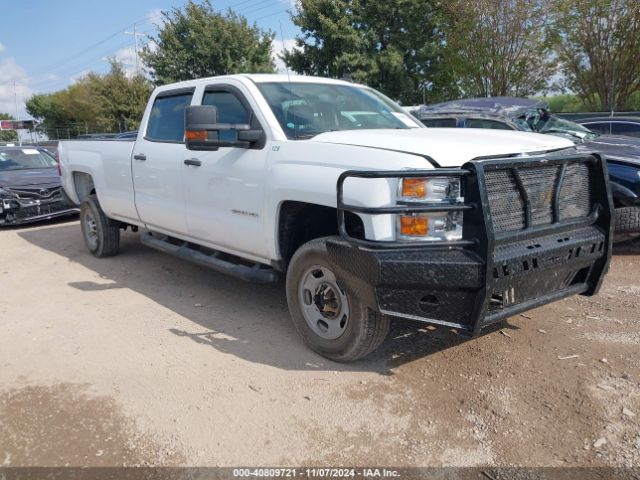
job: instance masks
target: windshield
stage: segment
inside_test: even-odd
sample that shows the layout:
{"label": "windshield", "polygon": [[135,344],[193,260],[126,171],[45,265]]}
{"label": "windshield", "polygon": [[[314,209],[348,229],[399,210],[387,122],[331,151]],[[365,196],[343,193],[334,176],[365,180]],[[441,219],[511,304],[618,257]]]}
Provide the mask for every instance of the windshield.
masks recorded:
{"label": "windshield", "polygon": [[259,83],[258,86],[282,128],[289,139],[301,139],[310,138],[318,134],[331,131],[366,129],[398,129],[421,128],[420,124],[393,102],[375,90],[356,86],[335,84],[291,82],[292,83]]}
{"label": "windshield", "polygon": [[577,143],[592,140],[598,136],[583,126],[572,121],[560,118],[551,114],[547,111],[543,109],[536,109],[517,119],[517,122],[526,128],[532,131],[544,134],[548,133],[568,138]]}
{"label": "windshield", "polygon": [[30,169],[54,167],[56,166],[56,162],[54,158],[48,154],[37,149],[23,148],[25,149],[20,149],[0,150],[0,170],[13,170]]}

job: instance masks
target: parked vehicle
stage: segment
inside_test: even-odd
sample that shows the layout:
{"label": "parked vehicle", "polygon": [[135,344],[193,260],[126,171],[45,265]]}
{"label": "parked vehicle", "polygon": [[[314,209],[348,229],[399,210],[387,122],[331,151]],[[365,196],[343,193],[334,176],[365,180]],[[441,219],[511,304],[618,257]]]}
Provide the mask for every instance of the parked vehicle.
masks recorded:
{"label": "parked vehicle", "polygon": [[640,138],[640,117],[628,117],[618,116],[616,117],[596,117],[577,120],[576,122],[587,128],[594,133],[602,135],[620,135]]}
{"label": "parked vehicle", "polygon": [[92,134],[79,134],[76,139],[84,139],[82,140],[91,139],[102,139],[115,138],[119,135],[116,133],[96,133]]}
{"label": "parked vehicle", "polygon": [[640,139],[615,135],[600,135],[575,122],[552,115],[546,103],[530,99],[506,97],[457,100],[414,109],[414,114],[428,127],[477,128],[526,131],[559,136],[572,139],[580,151],[598,151],[606,156],[616,212],[615,219],[615,230],[617,239],[623,241],[640,235]]}
{"label": "parked vehicle", "polygon": [[135,131],[131,131],[123,132],[115,136],[116,139],[125,139],[134,140],[136,139],[138,135],[138,131],[137,130]]}
{"label": "parked vehicle", "polygon": [[523,311],[575,294],[591,295],[597,292],[609,263],[611,210],[605,163],[596,155],[574,152],[570,140],[526,133],[426,129],[394,103],[373,89],[337,80],[273,75],[237,75],[188,81],[156,88],[148,102],[137,141],[62,141],[59,148],[65,190],[81,208],[81,230],[89,251],[99,258],[118,253],[121,228],[146,229],[140,240],[146,245],[245,280],[269,284],[285,274],[287,299],[294,325],[306,343],[319,354],[338,361],[356,360],[374,350],[387,335],[390,316],[456,328],[462,335],[478,336],[491,324]]}
{"label": "parked vehicle", "polygon": [[51,219],[57,217],[77,214],[79,210],[69,200],[62,188],[56,160],[44,148],[24,147],[0,147],[0,226],[22,224]]}

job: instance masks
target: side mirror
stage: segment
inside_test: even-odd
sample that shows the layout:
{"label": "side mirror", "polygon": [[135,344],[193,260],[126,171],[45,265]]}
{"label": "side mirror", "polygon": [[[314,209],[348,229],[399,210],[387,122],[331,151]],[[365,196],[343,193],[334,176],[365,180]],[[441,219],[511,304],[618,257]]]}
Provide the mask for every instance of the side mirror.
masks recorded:
{"label": "side mirror", "polygon": [[185,110],[185,139],[187,150],[214,151],[222,147],[250,148],[265,138],[262,130],[253,129],[247,124],[229,124],[217,123],[217,108],[213,106],[204,105],[200,106],[187,106]]}

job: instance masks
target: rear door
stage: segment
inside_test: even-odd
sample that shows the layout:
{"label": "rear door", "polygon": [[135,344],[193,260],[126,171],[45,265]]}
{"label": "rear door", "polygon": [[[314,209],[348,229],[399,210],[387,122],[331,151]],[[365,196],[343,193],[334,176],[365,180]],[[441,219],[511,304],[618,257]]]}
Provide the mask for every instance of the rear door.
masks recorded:
{"label": "rear door", "polygon": [[184,110],[193,100],[194,88],[184,89],[185,88],[160,92],[155,98],[148,119],[144,135],[136,143],[133,151],[132,170],[134,183],[136,207],[140,218],[150,229],[155,229],[166,233],[187,234],[185,214],[185,198],[181,177],[184,159],[189,155],[184,142]]}
{"label": "rear door", "polygon": [[[232,252],[248,254],[257,258],[268,258],[267,244],[263,227],[265,172],[268,147],[264,144],[251,149],[232,147],[222,147],[215,151],[191,151],[187,157],[195,161],[188,165],[181,165],[187,205],[186,212],[189,235],[198,242]],[[264,121],[258,118],[258,110],[242,85],[230,83],[208,85],[194,103],[217,106],[217,123],[251,124],[254,129],[263,129]],[[235,131],[229,131],[224,134],[233,136]]]}

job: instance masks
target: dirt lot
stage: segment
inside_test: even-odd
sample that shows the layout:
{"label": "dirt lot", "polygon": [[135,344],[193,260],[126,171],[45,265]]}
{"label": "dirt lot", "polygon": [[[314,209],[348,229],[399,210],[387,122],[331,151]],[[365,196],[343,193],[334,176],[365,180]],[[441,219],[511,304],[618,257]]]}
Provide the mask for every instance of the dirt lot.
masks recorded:
{"label": "dirt lot", "polygon": [[348,366],[332,363],[307,350],[299,341],[288,317],[283,286],[252,286],[147,249],[131,233],[124,236],[122,254],[111,259],[97,260],[86,252],[76,222],[60,222],[42,226],[0,230],[0,465],[345,465],[370,464],[402,466],[499,465],[640,465],[640,246],[617,250],[605,286],[596,298],[574,298],[512,318],[495,332],[467,343],[448,331],[402,322],[395,323],[390,337],[373,357]]}

